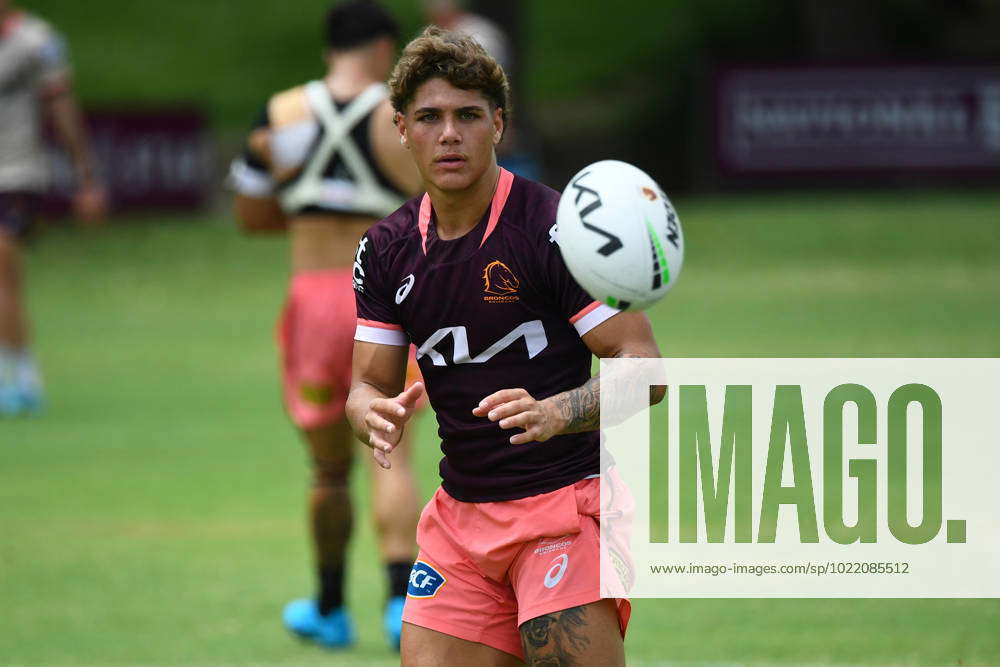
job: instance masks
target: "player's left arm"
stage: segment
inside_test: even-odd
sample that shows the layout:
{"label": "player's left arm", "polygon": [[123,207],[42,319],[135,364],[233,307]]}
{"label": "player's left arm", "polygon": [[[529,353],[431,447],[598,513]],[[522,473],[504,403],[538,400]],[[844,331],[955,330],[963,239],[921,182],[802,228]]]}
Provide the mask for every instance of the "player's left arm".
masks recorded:
{"label": "player's left arm", "polygon": [[[532,442],[543,442],[556,435],[596,430],[600,424],[600,378],[595,376],[580,386],[538,401],[522,388],[500,390],[483,399],[472,413],[478,416],[485,416],[505,429],[517,428],[524,429],[510,438],[511,445]],[[596,357],[603,358],[658,358],[660,353],[646,314],[622,312],[606,320],[583,335],[582,340]],[[664,387],[651,387],[650,392],[651,403],[658,403],[664,396]]]}

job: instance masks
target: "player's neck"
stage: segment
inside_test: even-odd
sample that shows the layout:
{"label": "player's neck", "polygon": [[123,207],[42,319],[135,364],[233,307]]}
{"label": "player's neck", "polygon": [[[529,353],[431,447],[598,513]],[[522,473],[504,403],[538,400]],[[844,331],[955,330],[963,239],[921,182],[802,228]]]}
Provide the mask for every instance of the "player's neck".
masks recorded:
{"label": "player's neck", "polygon": [[337,57],[330,65],[325,80],[334,97],[338,99],[349,99],[357,96],[372,84],[382,81],[373,72],[369,63],[366,59],[345,55]]}
{"label": "player's neck", "polygon": [[499,166],[495,163],[470,188],[460,191],[442,191],[429,184],[428,191],[434,209],[436,232],[439,239],[450,240],[463,236],[475,227],[491,204],[499,178]]}

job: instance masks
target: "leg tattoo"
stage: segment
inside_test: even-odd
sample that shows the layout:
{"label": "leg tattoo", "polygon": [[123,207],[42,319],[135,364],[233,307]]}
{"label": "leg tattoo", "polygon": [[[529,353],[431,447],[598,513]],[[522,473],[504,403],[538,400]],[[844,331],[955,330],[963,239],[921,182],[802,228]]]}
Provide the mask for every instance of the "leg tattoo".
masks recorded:
{"label": "leg tattoo", "polygon": [[590,645],[590,640],[586,634],[586,609],[581,606],[545,615],[531,620],[523,624],[520,629],[526,664],[532,667],[569,667],[580,663],[579,659],[583,656]]}

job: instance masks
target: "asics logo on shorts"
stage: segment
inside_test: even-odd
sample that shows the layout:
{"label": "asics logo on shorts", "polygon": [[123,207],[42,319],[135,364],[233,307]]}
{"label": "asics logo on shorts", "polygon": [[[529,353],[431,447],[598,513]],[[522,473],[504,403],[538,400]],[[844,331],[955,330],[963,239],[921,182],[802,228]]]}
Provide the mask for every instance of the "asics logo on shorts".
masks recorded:
{"label": "asics logo on shorts", "polygon": [[434,596],[441,587],[447,581],[445,577],[432,566],[424,561],[417,560],[414,564],[410,574],[407,593],[408,597],[419,598],[430,598]]}
{"label": "asics logo on shorts", "polygon": [[568,566],[569,554],[562,554],[551,561],[555,564],[548,570],[543,581],[545,588],[553,588],[560,582]]}

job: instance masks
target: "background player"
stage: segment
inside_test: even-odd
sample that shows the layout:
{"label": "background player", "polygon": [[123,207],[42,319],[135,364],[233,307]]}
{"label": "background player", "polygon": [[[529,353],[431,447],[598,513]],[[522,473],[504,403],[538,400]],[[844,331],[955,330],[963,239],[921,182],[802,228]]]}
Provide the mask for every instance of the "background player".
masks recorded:
{"label": "background player", "polygon": [[423,0],[423,6],[430,23],[449,31],[463,33],[471,36],[507,71],[511,71],[512,61],[509,39],[500,27],[484,16],[468,11],[467,0]]}
{"label": "background player", "polygon": [[442,439],[441,486],[423,512],[418,529],[419,554],[410,578],[402,644],[403,664],[552,664],[623,665],[623,638],[630,610],[628,600],[602,600],[599,593],[599,384],[590,374],[591,357],[659,357],[649,322],[642,313],[622,313],[592,300],[570,277],[552,236],[559,193],[497,167],[495,148],[502,138],[509,112],[507,79],[498,64],[471,38],[431,28],[407,46],[389,81],[400,134],[425,180],[427,192],[371,228],[358,248],[364,279],[355,283],[359,316],[354,355],[354,379],[347,410],[358,435],[374,449],[374,457],[386,468],[422,388],[416,384],[401,392],[408,344],[414,341]]}
{"label": "background player", "polygon": [[44,20],[12,7],[7,0],[0,0],[0,416],[37,411],[42,404],[42,388],[36,362],[31,350],[21,265],[21,245],[33,224],[41,197],[48,187],[48,158],[42,138],[44,116],[50,117],[58,137],[69,151],[76,174],[77,192],[74,202],[77,215],[83,220],[96,220],[104,216],[105,195],[97,180],[82,121],[73,95],[64,41]]}
{"label": "background player", "polygon": [[[248,231],[289,230],[292,274],[287,302],[279,327],[284,377],[284,395],[288,412],[309,446],[314,472],[309,506],[319,585],[317,599],[295,600],[284,611],[285,624],[293,632],[327,646],[346,646],[353,641],[354,631],[343,601],[345,551],[353,523],[348,481],[354,439],[343,413],[349,385],[355,314],[352,278],[357,241],[372,223],[391,212],[420,187],[420,177],[396,136],[384,81],[395,58],[398,26],[388,11],[373,1],[351,0],[332,7],[325,19],[329,69],[326,78],[273,95],[249,139],[246,152],[233,166],[237,213]],[[389,474],[373,474],[373,507],[380,548],[389,577],[390,597],[384,620],[391,641],[398,646],[403,600],[413,554],[419,495],[407,459]]]}

